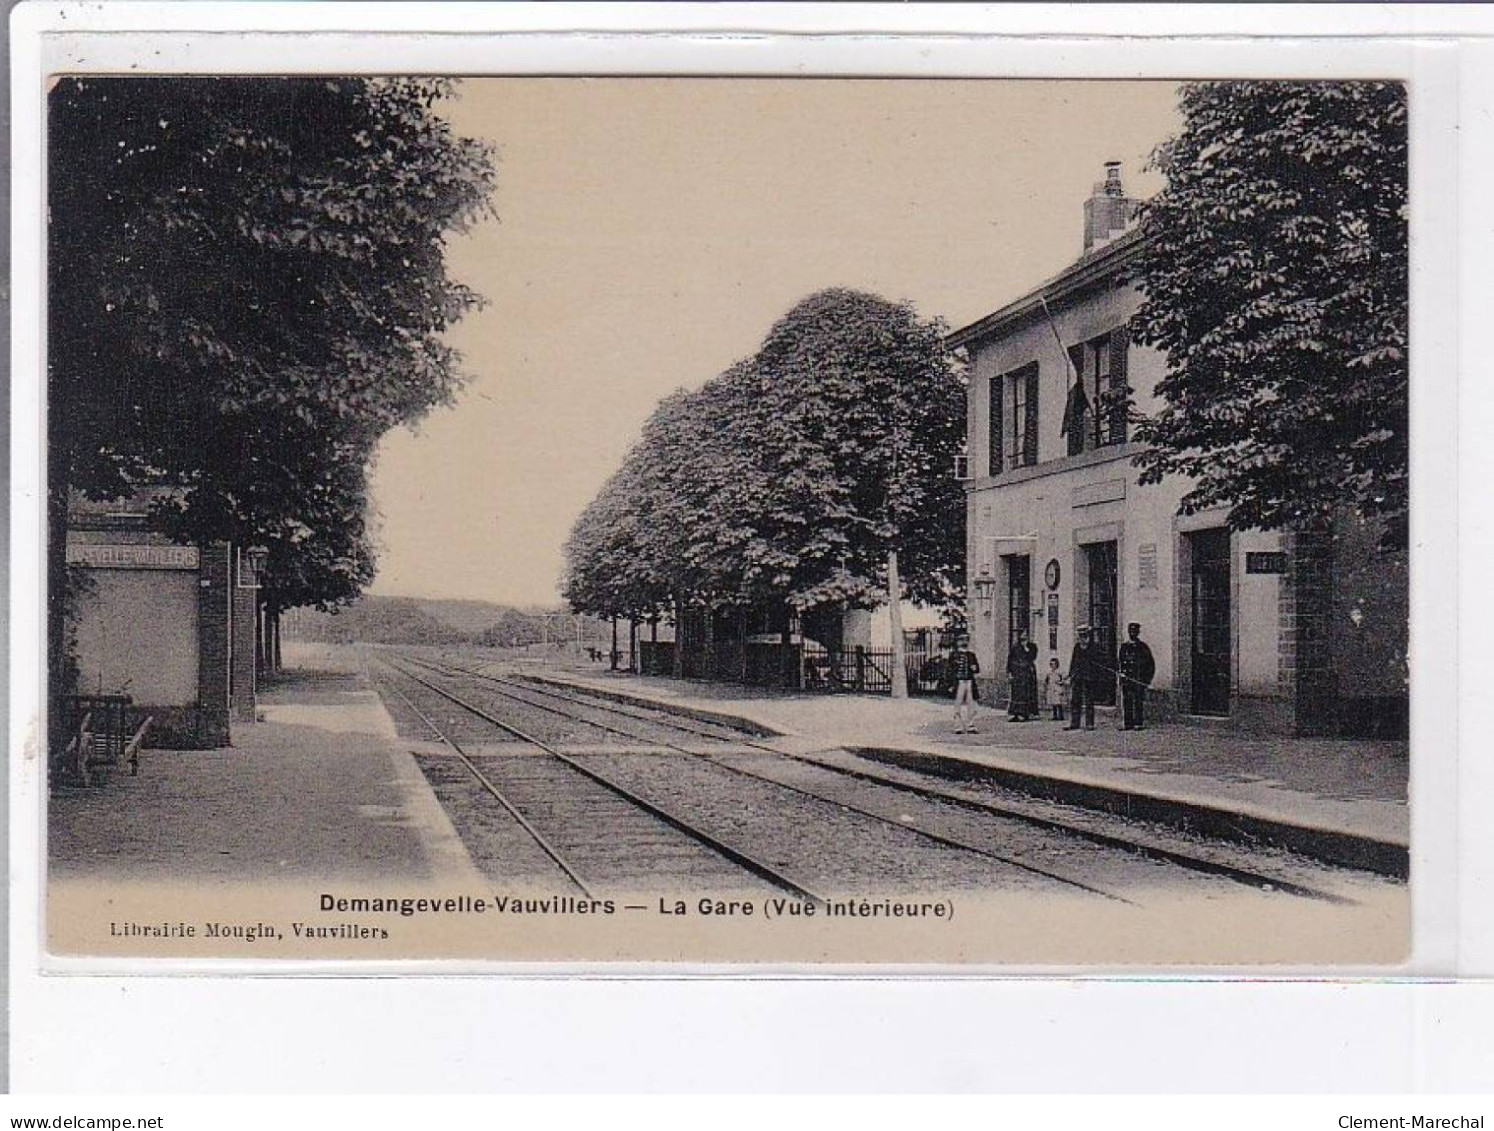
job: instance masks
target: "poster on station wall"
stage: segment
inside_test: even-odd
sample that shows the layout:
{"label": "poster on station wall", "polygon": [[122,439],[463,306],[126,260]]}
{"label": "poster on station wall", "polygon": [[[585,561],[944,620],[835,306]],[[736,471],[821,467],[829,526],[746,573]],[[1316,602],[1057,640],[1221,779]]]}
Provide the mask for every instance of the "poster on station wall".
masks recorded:
{"label": "poster on station wall", "polygon": [[[48,584],[47,733],[25,762],[44,840],[43,954],[64,969],[101,960],[244,960],[274,969],[321,963],[674,964],[676,969],[1413,968],[1408,799],[1408,87],[1397,77],[1072,79],[578,75],[434,77],[286,65],[286,74],[137,73],[62,52],[45,79]],[[153,679],[162,637],[191,678]]]}

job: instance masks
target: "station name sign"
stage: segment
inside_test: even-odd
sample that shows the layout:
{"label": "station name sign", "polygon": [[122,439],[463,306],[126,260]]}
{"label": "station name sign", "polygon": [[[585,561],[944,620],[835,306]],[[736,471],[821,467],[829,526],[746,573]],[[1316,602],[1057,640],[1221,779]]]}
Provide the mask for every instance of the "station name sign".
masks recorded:
{"label": "station name sign", "polygon": [[68,565],[79,565],[92,568],[121,569],[194,570],[199,567],[199,551],[197,546],[135,544],[71,543],[67,546],[66,557]]}
{"label": "station name sign", "polygon": [[1286,552],[1246,552],[1246,574],[1287,574],[1288,561]]}

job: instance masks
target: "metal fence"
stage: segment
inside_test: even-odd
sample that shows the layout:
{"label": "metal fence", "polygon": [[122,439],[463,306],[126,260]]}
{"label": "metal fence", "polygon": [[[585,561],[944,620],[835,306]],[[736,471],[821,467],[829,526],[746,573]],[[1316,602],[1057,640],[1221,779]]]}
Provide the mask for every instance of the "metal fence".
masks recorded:
{"label": "metal fence", "polygon": [[873,649],[857,646],[851,649],[832,651],[815,644],[805,644],[804,649],[804,689],[829,692],[873,692],[891,693],[892,650]]}

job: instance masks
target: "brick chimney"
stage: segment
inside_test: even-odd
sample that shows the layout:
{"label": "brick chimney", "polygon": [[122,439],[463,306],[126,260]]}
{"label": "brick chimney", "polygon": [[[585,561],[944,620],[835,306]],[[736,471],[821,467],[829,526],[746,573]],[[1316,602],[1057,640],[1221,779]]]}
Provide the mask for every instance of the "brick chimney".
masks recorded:
{"label": "brick chimney", "polygon": [[1098,246],[1102,246],[1124,230],[1134,217],[1138,203],[1125,196],[1121,176],[1121,161],[1110,161],[1105,164],[1105,180],[1094,185],[1091,196],[1084,204],[1084,251],[1088,253]]}

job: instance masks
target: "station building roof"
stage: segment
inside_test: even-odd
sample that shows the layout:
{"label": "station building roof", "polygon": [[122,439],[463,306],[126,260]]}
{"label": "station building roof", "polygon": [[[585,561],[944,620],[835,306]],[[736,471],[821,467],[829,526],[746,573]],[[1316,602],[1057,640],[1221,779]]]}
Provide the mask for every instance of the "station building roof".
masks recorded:
{"label": "station building roof", "polygon": [[1146,239],[1140,226],[1131,226],[1113,238],[1089,251],[1064,270],[1029,292],[976,321],[953,331],[946,336],[946,345],[951,349],[975,344],[1011,332],[1031,319],[1041,316],[1044,301],[1054,308],[1067,305],[1097,288],[1114,285],[1124,270],[1135,258]]}

